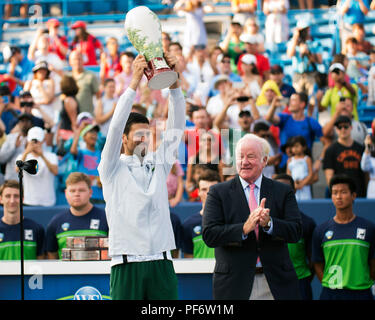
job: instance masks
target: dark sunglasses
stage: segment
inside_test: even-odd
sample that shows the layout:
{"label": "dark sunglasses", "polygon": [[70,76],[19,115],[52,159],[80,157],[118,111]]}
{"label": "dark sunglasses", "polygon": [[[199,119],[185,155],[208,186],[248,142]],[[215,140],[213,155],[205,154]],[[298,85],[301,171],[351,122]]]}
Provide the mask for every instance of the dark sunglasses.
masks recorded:
{"label": "dark sunglasses", "polygon": [[230,60],[222,60],[222,63],[230,63]]}
{"label": "dark sunglasses", "polygon": [[20,107],[33,107],[34,103],[32,102],[20,102]]}
{"label": "dark sunglasses", "polygon": [[348,125],[338,125],[337,127],[340,131],[342,128],[347,129],[351,126]]}

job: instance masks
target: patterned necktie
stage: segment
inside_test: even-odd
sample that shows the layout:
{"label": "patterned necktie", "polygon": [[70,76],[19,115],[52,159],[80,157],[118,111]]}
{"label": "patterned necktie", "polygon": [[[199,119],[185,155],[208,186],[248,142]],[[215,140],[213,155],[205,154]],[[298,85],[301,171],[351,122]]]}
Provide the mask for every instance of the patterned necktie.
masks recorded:
{"label": "patterned necktie", "polygon": [[[254,190],[256,186],[254,183],[249,185],[250,189],[249,198],[249,202],[250,212],[254,211],[258,206],[255,196]],[[259,229],[259,225],[257,224],[255,228],[256,239],[258,240]]]}

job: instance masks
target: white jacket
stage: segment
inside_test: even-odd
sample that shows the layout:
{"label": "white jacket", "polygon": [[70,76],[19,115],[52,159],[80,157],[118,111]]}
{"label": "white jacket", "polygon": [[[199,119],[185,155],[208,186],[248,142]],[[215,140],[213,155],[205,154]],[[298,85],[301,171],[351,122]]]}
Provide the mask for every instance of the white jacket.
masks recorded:
{"label": "white jacket", "polygon": [[[109,253],[111,257],[122,255],[153,255],[175,249],[175,241],[170,216],[167,187],[166,183],[167,177],[177,156],[177,151],[185,126],[185,100],[180,89],[170,90],[169,107],[166,133],[163,142],[155,153],[148,153],[141,164],[136,156],[120,155],[123,131],[135,97],[135,91],[129,87],[120,98],[117,105],[111,122],[98,169],[103,188],[103,193],[106,204],[106,212],[109,228]],[[168,139],[169,134],[175,135],[174,139]]]}

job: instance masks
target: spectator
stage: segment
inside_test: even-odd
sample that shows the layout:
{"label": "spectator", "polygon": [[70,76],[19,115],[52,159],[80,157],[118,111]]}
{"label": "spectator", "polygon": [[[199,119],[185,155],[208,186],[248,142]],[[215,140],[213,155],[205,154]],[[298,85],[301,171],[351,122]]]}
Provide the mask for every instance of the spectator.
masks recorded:
{"label": "spectator", "polygon": [[322,108],[330,108],[331,116],[335,114],[336,107],[341,97],[346,97],[350,98],[353,102],[353,115],[355,120],[358,120],[357,104],[358,98],[357,88],[358,88],[356,84],[350,84],[345,78],[345,67],[339,63],[335,63],[330,66],[329,70],[331,77],[334,82],[334,87],[326,91],[322,99],[320,104]]}
{"label": "spectator", "polygon": [[368,92],[367,105],[371,106],[374,105],[375,105],[375,49],[371,49],[370,55],[370,59],[371,67],[368,74]]}
{"label": "spectator", "polygon": [[346,43],[347,38],[352,34],[352,26],[355,24],[363,24],[365,21],[365,17],[369,11],[370,7],[369,0],[360,0],[356,1],[348,0],[341,0],[337,5],[339,14],[343,16],[342,23],[340,27],[340,35],[342,46]]}
{"label": "spectator", "polygon": [[215,84],[217,79],[223,77],[221,76],[226,76],[230,79],[227,79],[232,83],[237,82],[242,82],[242,80],[240,76],[232,71],[230,62],[231,64],[230,56],[227,54],[222,54],[218,56],[218,63],[219,61],[218,70],[218,74],[213,78],[210,90],[210,96],[214,96],[218,94],[218,90],[214,89],[213,87]]}
{"label": "spectator", "polygon": [[364,27],[365,26],[361,23],[354,23],[352,29],[353,27],[353,36],[357,41],[357,45],[358,51],[363,52],[368,55],[369,55],[372,48],[372,44],[369,41],[365,40],[365,35],[366,35]]}
{"label": "spectator", "polygon": [[100,55],[103,51],[102,45],[99,40],[92,35],[87,32],[86,28],[86,24],[82,21],[76,21],[72,26],[71,24],[71,29],[73,29],[75,33],[75,37],[74,37],[69,49],[80,52],[82,54],[83,62],[84,66],[91,65],[98,65],[96,58],[96,50],[100,51]]}
{"label": "spectator", "polygon": [[357,216],[353,213],[353,203],[356,198],[356,183],[349,177],[345,175],[335,175],[330,182],[331,199],[336,210],[335,216],[322,224],[316,227],[313,234],[312,253],[312,257],[317,277],[322,284],[323,289],[321,290],[320,300],[374,300],[371,290],[375,276],[375,260],[373,254],[375,239],[375,227],[373,223],[361,217]]}
{"label": "spectator", "polygon": [[162,42],[163,52],[167,52],[169,51],[169,47],[171,42],[171,38],[169,34],[167,32],[163,32],[161,33],[162,37]]}
{"label": "spectator", "polygon": [[242,66],[242,62],[241,60],[243,55],[247,54],[251,54],[255,56],[256,58],[256,66],[260,76],[261,76],[263,80],[267,80],[269,77],[270,66],[269,59],[263,55],[259,53],[258,45],[259,41],[257,37],[253,35],[246,34],[242,34],[240,38],[240,40],[244,42],[245,44],[245,51],[240,57],[238,61],[237,69],[239,74],[243,73]]}
{"label": "spectator", "polygon": [[90,198],[93,192],[91,188],[91,181],[89,177],[83,173],[75,172],[69,175],[66,181],[66,185],[65,196],[70,208],[66,211],[55,215],[47,226],[46,239],[46,250],[49,259],[61,259],[62,248],[66,248],[66,243],[67,237],[72,235],[77,236],[101,236],[106,237],[108,234],[108,228],[105,211],[96,207],[90,202]]}
{"label": "spectator", "polygon": [[46,23],[47,29],[48,27],[49,44],[48,48],[49,52],[57,54],[61,60],[65,62],[68,53],[69,47],[68,42],[66,37],[64,36],[59,35],[58,30],[59,32],[60,23],[57,19],[53,18],[50,18]]}
{"label": "spectator", "polygon": [[365,150],[362,156],[361,163],[361,168],[364,172],[368,172],[369,173],[369,177],[370,179],[367,186],[367,193],[366,197],[369,198],[374,199],[375,197],[375,137],[373,136],[367,135],[365,141],[364,140],[365,146]]}
{"label": "spectator", "polygon": [[[209,53],[209,60],[211,67],[214,72],[215,76],[219,74],[219,65],[224,54],[224,52],[220,46],[215,46],[213,47],[212,47]],[[232,70],[232,65],[230,60],[230,66]]]}
{"label": "spectator", "polygon": [[365,139],[367,135],[367,127],[365,123],[358,121],[353,118],[353,101],[349,98],[341,97],[339,102],[336,107],[336,111],[328,122],[324,125],[322,130],[325,137],[330,140],[337,141],[338,138],[337,133],[334,129],[334,125],[339,116],[345,116],[351,119],[351,127],[352,125],[351,135],[352,139],[361,145],[363,145]]}
{"label": "spectator", "polygon": [[270,80],[272,80],[276,82],[279,88],[280,92],[284,98],[290,98],[292,94],[296,93],[296,91],[293,86],[290,85],[284,82],[283,81],[284,77],[283,68],[279,65],[273,65],[270,70]]}
{"label": "spectator", "polygon": [[289,0],[265,0],[263,4],[263,13],[267,16],[265,26],[266,43],[271,44],[275,44],[284,42],[288,40],[289,36],[289,21],[287,16],[287,12],[289,9]]}
{"label": "spectator", "polygon": [[[52,104],[55,97],[55,85],[54,81],[50,76],[50,71],[48,67],[48,62],[42,61],[37,63],[33,69],[34,76],[32,80],[26,81],[24,87],[24,91],[29,91],[33,98],[35,104],[39,105],[39,108],[51,119],[55,120],[55,111]],[[41,118],[42,118],[42,114],[38,112],[33,113]]]}
{"label": "spectator", "polygon": [[234,16],[228,29],[224,39],[220,44],[220,48],[224,51],[223,52],[229,55],[231,60],[231,68],[233,72],[237,72],[237,65],[238,59],[244,50],[246,45],[239,39],[243,31],[243,26],[245,22],[243,16],[239,15],[234,15]]}
{"label": "spectator", "polygon": [[263,81],[256,66],[256,58],[254,55],[250,54],[246,54],[241,57],[242,67],[242,73],[241,78],[243,82],[247,88],[250,93],[251,97],[255,99],[258,97],[261,91],[261,86],[263,85]]}
{"label": "spectator", "polygon": [[220,177],[217,172],[207,169],[206,168],[200,176],[198,180],[199,192],[199,196],[201,200],[202,204],[202,209],[198,212],[188,217],[184,222],[182,226],[183,230],[183,248],[184,258],[215,258],[214,248],[209,248],[205,243],[202,238],[202,218],[204,210],[205,203],[209,190],[211,186],[220,182],[221,181]]}
{"label": "spectator", "polygon": [[66,75],[61,79],[61,84],[62,96],[61,94],[62,107],[60,115],[60,120],[58,126],[57,137],[57,143],[58,149],[57,154],[63,156],[66,152],[64,151],[64,147],[65,141],[69,140],[73,135],[74,131],[78,128],[77,121],[77,117],[80,112],[80,108],[76,96],[79,90],[76,82],[74,78],[70,76]]}
{"label": "spectator", "polygon": [[[344,66],[345,71],[346,70],[349,63],[349,60],[346,55],[342,53],[338,53],[333,56],[333,61],[332,59],[331,65],[338,63]],[[330,88],[332,88],[336,85],[335,84],[332,78],[331,73],[329,73],[328,76],[328,87]],[[350,79],[348,75],[346,73],[345,76],[345,80],[350,83]]]}
{"label": "spectator", "polygon": [[34,66],[34,62],[30,61],[23,53],[20,48],[13,46],[6,46],[3,50],[4,63],[7,63],[6,68],[6,72],[9,79],[15,82],[19,86],[11,90],[13,94],[17,93],[22,90],[23,87],[26,80],[30,79],[32,74],[32,69]]}
{"label": "spectator", "polygon": [[168,198],[170,207],[173,208],[175,207],[181,202],[184,190],[184,184],[183,180],[184,172],[180,163],[177,159],[176,161],[173,165],[171,171],[168,175],[167,180]]}
{"label": "spectator", "polygon": [[[237,129],[241,128],[239,120],[239,115],[241,111],[251,111],[254,120],[256,120],[260,117],[257,109],[255,105],[255,100],[251,96],[249,92],[246,87],[239,89],[232,89],[226,90],[223,95],[222,108],[219,113],[215,116],[214,120],[214,124],[220,126],[217,128],[230,128]],[[216,119],[217,117],[221,117],[220,118],[217,123]]]}
{"label": "spectator", "polygon": [[102,97],[98,100],[97,105],[95,109],[95,119],[96,123],[100,125],[100,131],[105,138],[107,136],[109,125],[111,120],[118,100],[115,96],[115,80],[109,78],[104,81],[104,93]]}
{"label": "spectator", "polygon": [[[349,61],[347,66],[346,71],[350,78],[354,79],[355,81],[359,81],[361,76],[365,75],[367,70],[369,66],[369,56],[364,52],[358,50],[358,42],[355,37],[349,37],[346,41],[344,51]],[[364,69],[365,71],[360,70]]]}
{"label": "spectator", "polygon": [[[238,128],[230,127],[229,128],[224,124],[227,116],[228,109],[234,104],[234,100],[229,102],[225,101],[223,110],[219,113],[214,122],[214,126],[221,131],[223,129],[228,129],[228,143],[227,156],[226,160],[226,164],[231,165],[235,164],[235,147],[239,139],[243,137],[246,133],[250,133],[250,127],[254,120],[250,111],[248,110],[241,110],[238,114]],[[234,99],[229,94],[227,99]]]}
{"label": "spectator", "polygon": [[300,18],[295,29],[294,30],[292,39],[288,43],[287,53],[288,57],[292,58],[293,72],[293,86],[297,92],[304,92],[310,95],[312,94],[315,82],[315,76],[317,69],[317,65],[322,63],[322,56],[319,52],[319,42],[312,39],[310,32],[311,20],[306,17],[304,18]]}
{"label": "spectator", "polygon": [[18,115],[19,117],[20,112],[19,110],[15,108],[14,104],[11,101],[11,93],[9,87],[5,85],[1,86],[0,87],[0,110],[1,120],[5,127],[5,133],[9,134],[14,125],[14,122],[18,120]]}
{"label": "spectator", "polygon": [[[39,105],[35,104],[32,96],[30,92],[26,91],[22,91],[20,94],[20,106],[22,113],[30,115],[32,120],[32,127],[36,126],[50,131],[54,124],[53,119],[49,118],[49,116],[44,112],[40,109]],[[18,121],[18,117],[12,121],[10,125],[12,129],[17,125]],[[35,108],[42,116],[42,118],[34,116],[32,113]]]}
{"label": "spectator", "polygon": [[[94,203],[104,203],[102,187],[99,176],[98,169],[97,170],[101,157],[101,150],[97,147],[98,133],[100,129],[98,125],[90,124],[83,120],[81,124],[78,128],[74,133],[73,142],[70,149],[70,153],[75,156],[77,163],[77,171],[84,173],[88,176],[91,182],[92,194],[91,201]],[[85,148],[81,148],[78,146],[80,136],[85,143]]]}
{"label": "spectator", "polygon": [[325,174],[327,185],[330,185],[332,177],[336,174],[346,174],[354,180],[356,188],[356,195],[359,197],[366,197],[366,189],[364,172],[361,169],[360,164],[362,155],[364,151],[364,147],[353,140],[351,136],[352,127],[350,118],[346,116],[339,116],[334,124],[338,136],[338,140],[328,147],[325,153],[323,163],[323,169]]}
{"label": "spectator", "polygon": [[257,8],[257,1],[253,0],[231,0],[231,8],[232,12],[236,14],[241,13],[246,17],[249,17],[254,15]]}
{"label": "spectator", "polygon": [[231,85],[230,79],[227,75],[223,74],[216,76],[213,80],[213,89],[218,92],[217,94],[210,98],[208,100],[206,108],[207,112],[211,117],[213,119],[220,113],[224,106],[223,102],[226,92],[230,91]]}
{"label": "spectator", "polygon": [[188,129],[185,132],[185,143],[188,149],[188,159],[197,154],[199,150],[201,135],[209,131],[215,136],[215,144],[213,148],[216,150],[220,150],[220,155],[222,151],[221,148],[221,139],[219,134],[210,129],[210,125],[211,119],[206,109],[201,107],[192,109],[192,121],[194,124],[194,128]]}
{"label": "spectator", "polygon": [[83,55],[78,51],[73,50],[70,54],[69,59],[69,63],[73,70],[68,75],[73,77],[76,82],[78,86],[79,90],[76,96],[81,112],[84,111],[89,112],[93,115],[94,108],[93,101],[93,97],[96,95],[97,98],[99,98],[99,82],[96,76],[93,72],[84,69],[83,59]]}
{"label": "spectator", "polygon": [[300,136],[295,136],[292,140],[291,145],[291,149],[293,156],[287,160],[287,174],[291,176],[295,180],[296,200],[312,200],[311,186],[310,188],[311,181],[313,174],[312,164],[312,160],[309,154],[306,141],[304,137]]}
{"label": "spectator", "polygon": [[15,163],[18,155],[23,153],[25,148],[27,137],[28,130],[32,127],[32,119],[31,115],[27,114],[21,114],[18,118],[17,128],[11,133],[7,135],[5,141],[2,145],[0,151],[0,163],[5,165],[5,172],[4,177],[5,181],[10,180],[18,180],[18,175],[15,169]]}
{"label": "spectator", "polygon": [[[21,255],[20,250],[20,198],[19,183],[15,180],[9,180],[0,187],[0,202],[3,207],[3,215],[0,221],[0,237],[1,241],[0,252],[0,260],[20,260]],[[24,259],[29,260],[44,259],[44,237],[45,235],[43,227],[29,218],[24,218],[23,222],[24,234]]]}
{"label": "spectator", "polygon": [[259,25],[256,17],[248,17],[245,21],[243,31],[244,34],[248,34],[256,37],[257,38],[258,48],[258,52],[262,53],[265,51],[264,44],[265,40],[263,35],[260,31]]}
{"label": "spectator", "polygon": [[177,13],[186,17],[186,23],[184,35],[183,50],[185,57],[189,56],[194,46],[199,45],[207,46],[207,34],[203,19],[205,13],[212,11],[212,6],[209,11],[207,6],[203,6],[203,1],[197,0],[178,0],[174,6],[174,9]]}
{"label": "spectator", "polygon": [[[275,116],[275,111],[277,107],[276,103],[272,104],[270,109],[264,119],[271,122],[280,128],[280,143],[281,147],[285,146],[289,138],[299,135],[304,137],[307,143],[308,150],[312,155],[312,149],[315,139],[322,137],[322,129],[319,123],[314,119],[308,116],[305,116],[304,110],[308,102],[308,98],[306,94],[302,93],[297,93],[292,95],[290,99],[289,110],[290,114],[284,113],[279,113]],[[282,156],[282,160],[279,166],[281,170],[286,166],[287,156],[283,151]]]}
{"label": "spectator", "polygon": [[168,49],[168,52],[172,55],[178,57],[183,57],[183,49],[180,43],[178,42],[170,42]]}
{"label": "spectator", "polygon": [[276,107],[278,112],[282,112],[282,108],[280,104],[281,100],[281,94],[279,90],[279,88],[275,81],[269,80],[263,84],[260,94],[256,100],[256,105],[258,109],[259,113],[261,117],[265,117],[267,113],[271,109],[272,105],[276,103],[277,105]]}
{"label": "spectator", "polygon": [[188,63],[187,68],[198,81],[193,97],[200,102],[202,106],[206,105],[207,100],[211,83],[214,76],[214,73],[209,62],[207,54],[207,50],[205,46],[201,45],[194,46],[192,62]]}
{"label": "spectator", "polygon": [[31,175],[25,171],[24,176],[24,201],[25,205],[34,206],[54,206],[56,202],[55,187],[54,185],[55,177],[58,173],[58,159],[56,154],[48,151],[44,150],[43,146],[45,138],[45,134],[43,129],[39,127],[33,127],[29,129],[27,136],[27,144],[23,153],[18,155],[16,160],[27,161],[33,159],[38,160],[38,170],[35,175]]}
{"label": "spectator", "polygon": [[221,155],[218,150],[214,148],[215,144],[215,136],[209,131],[204,133],[200,136],[199,145],[199,152],[195,155],[189,158],[188,161],[186,176],[186,190],[190,192],[193,190],[193,184],[194,186],[192,171],[194,165],[198,164],[202,165],[207,168],[216,171],[222,178],[222,162]]}
{"label": "spectator", "polygon": [[118,42],[117,38],[113,37],[109,37],[106,42],[106,49],[102,53],[100,59],[100,79],[102,84],[104,84],[105,79],[109,78],[113,78],[122,71],[122,67],[120,63],[120,58]]}
{"label": "spectator", "polygon": [[281,154],[278,149],[279,149],[270,129],[270,126],[266,123],[261,121],[254,124],[253,129],[253,133],[258,136],[266,140],[270,145],[270,149],[269,156],[266,167],[263,170],[263,175],[268,178],[272,179],[276,171],[276,167],[279,165],[281,158]]}
{"label": "spectator", "polygon": [[[131,52],[123,52],[120,56],[120,62],[122,70],[123,71],[114,77],[116,84],[116,96],[120,97],[125,91],[129,86],[133,73],[132,65],[135,57],[133,53]],[[141,90],[137,89],[135,102],[137,103],[139,102],[141,97],[140,91]],[[143,80],[143,84],[145,80],[145,78],[144,77]]]}
{"label": "spectator", "polygon": [[[311,261],[312,249],[312,238],[316,225],[315,221],[310,217],[306,215],[301,211],[300,212],[302,223],[302,238],[296,243],[288,243],[289,254],[296,272],[299,280],[300,290],[302,300],[312,300],[312,291],[311,282],[314,276],[314,272],[313,265]],[[289,175],[283,174],[279,174],[273,179],[275,180],[290,185],[295,193],[295,187],[293,178]]]}
{"label": "spectator", "polygon": [[[178,63],[177,61],[180,72],[180,81],[182,90],[185,92],[187,97],[192,97],[198,84],[200,80],[197,74],[191,71],[188,67],[186,58],[182,55],[178,55],[176,56]],[[163,106],[163,103],[159,103],[160,106]],[[145,89],[144,88],[143,91],[143,95],[145,91]]]}

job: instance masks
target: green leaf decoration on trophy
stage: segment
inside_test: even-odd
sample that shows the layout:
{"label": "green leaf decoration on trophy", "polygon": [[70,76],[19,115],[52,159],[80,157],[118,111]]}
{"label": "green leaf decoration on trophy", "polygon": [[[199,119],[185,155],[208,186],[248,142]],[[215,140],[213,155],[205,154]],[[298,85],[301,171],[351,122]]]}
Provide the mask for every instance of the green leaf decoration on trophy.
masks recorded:
{"label": "green leaf decoration on trophy", "polygon": [[129,40],[137,51],[141,54],[144,55],[148,63],[148,69],[144,71],[148,81],[148,86],[152,89],[161,89],[166,88],[173,84],[177,79],[177,73],[171,70],[164,59],[162,46],[161,35],[162,30],[160,21],[155,13],[145,6],[139,6],[127,12],[125,20],[125,31]]}

